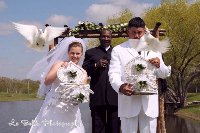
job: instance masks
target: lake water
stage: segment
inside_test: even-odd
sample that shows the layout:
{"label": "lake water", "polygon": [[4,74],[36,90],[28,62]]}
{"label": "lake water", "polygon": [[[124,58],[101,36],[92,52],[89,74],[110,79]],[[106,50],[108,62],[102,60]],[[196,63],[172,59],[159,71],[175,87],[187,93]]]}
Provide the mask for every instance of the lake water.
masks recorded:
{"label": "lake water", "polygon": [[[30,125],[26,125],[25,122],[31,123],[32,119],[33,121],[37,114],[38,113],[43,101],[18,101],[16,102],[0,102],[0,133],[28,133],[29,129],[30,129]],[[166,116],[166,121],[167,133],[200,133],[200,123],[189,119],[185,119],[174,116],[168,116],[167,118]],[[80,108],[82,116],[82,120],[86,131],[86,133],[91,133],[91,122],[90,111],[87,103],[83,103],[85,104],[81,104]]]}
{"label": "lake water", "polygon": [[200,133],[200,122],[190,119],[186,118],[182,118],[177,116],[167,116],[166,119],[166,127],[167,133]]}

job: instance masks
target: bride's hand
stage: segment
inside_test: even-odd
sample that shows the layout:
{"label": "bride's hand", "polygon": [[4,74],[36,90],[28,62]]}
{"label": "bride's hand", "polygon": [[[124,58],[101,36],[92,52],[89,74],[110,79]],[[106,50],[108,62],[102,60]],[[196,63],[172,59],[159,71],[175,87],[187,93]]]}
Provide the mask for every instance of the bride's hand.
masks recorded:
{"label": "bride's hand", "polygon": [[65,67],[65,69],[68,65],[68,63],[67,62],[63,62],[63,65],[62,63],[61,67]]}
{"label": "bride's hand", "polygon": [[[83,83],[85,84],[89,84],[90,80],[88,80],[89,78],[86,71],[84,71],[84,78]],[[91,79],[91,78],[90,77],[90,79]]]}

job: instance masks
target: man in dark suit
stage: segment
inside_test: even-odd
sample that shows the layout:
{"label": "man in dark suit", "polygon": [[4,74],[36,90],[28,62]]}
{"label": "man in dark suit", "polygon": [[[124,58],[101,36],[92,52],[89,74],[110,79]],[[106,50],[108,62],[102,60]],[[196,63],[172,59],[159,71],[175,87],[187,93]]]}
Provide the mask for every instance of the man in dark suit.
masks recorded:
{"label": "man in dark suit", "polygon": [[85,59],[83,65],[83,67],[91,78],[90,85],[91,88],[94,92],[94,94],[90,95],[90,105],[92,120],[92,133],[119,133],[120,131],[120,121],[118,115],[118,96],[117,94],[111,86],[109,81],[108,72],[109,68],[109,64],[111,57],[112,46],[111,45],[112,34],[110,30],[106,29],[102,29],[100,33],[100,46],[87,50],[85,54]]}

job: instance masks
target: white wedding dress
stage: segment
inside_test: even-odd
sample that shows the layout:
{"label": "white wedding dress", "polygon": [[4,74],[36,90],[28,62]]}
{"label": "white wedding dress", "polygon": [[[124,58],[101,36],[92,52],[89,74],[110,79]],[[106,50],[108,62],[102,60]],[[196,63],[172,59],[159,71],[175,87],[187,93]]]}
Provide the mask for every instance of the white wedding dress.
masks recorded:
{"label": "white wedding dress", "polygon": [[33,123],[29,133],[84,133],[84,127],[82,123],[80,110],[78,105],[74,106],[76,105],[66,104],[63,107],[63,103],[62,102],[58,100],[60,95],[54,90],[60,85],[61,81],[57,78],[52,85],[50,92],[47,94],[43,104],[38,114]]}

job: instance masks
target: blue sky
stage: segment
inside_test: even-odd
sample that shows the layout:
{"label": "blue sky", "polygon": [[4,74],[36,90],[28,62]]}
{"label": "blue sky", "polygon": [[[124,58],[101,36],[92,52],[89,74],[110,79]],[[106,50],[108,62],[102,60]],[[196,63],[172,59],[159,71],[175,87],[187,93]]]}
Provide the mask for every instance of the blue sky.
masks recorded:
{"label": "blue sky", "polygon": [[46,23],[50,24],[53,26],[62,26],[65,24],[69,25],[72,29],[76,25],[78,21],[91,21],[97,23],[102,22],[104,23],[107,17],[115,15],[122,10],[126,8],[130,9],[136,16],[140,16],[144,11],[150,7],[158,5],[160,2],[160,0],[22,0],[18,1],[12,0],[0,0],[0,51],[0,76],[3,76],[11,78],[23,79],[26,78],[26,75],[33,65],[37,61],[43,57],[47,53],[47,49],[42,52],[38,52],[31,49],[26,46],[24,37],[14,30],[13,26],[10,22],[12,21],[27,24],[32,24],[37,26],[40,28],[44,28]]}

